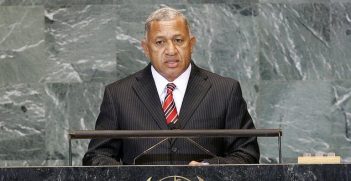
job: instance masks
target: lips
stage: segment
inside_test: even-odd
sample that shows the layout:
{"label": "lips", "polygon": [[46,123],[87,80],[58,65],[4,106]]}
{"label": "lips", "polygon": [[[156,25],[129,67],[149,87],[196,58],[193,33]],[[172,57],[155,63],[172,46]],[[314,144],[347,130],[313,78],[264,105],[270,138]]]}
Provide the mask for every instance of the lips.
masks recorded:
{"label": "lips", "polygon": [[177,59],[169,59],[165,61],[165,64],[168,66],[166,67],[172,68],[177,67],[179,63],[179,60]]}

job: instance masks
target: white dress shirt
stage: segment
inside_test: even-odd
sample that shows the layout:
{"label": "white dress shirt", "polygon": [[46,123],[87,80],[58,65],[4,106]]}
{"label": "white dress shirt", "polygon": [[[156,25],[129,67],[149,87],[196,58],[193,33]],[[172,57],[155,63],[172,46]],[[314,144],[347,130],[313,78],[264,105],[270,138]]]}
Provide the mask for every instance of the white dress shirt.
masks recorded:
{"label": "white dress shirt", "polygon": [[[189,67],[177,78],[172,82],[177,86],[176,87],[173,92],[173,97],[177,111],[178,115],[179,115],[181,108],[181,107],[185,93],[190,75],[191,69],[191,64],[189,64]],[[163,104],[165,97],[167,93],[167,84],[171,82],[170,82],[160,74],[157,72],[153,66],[151,66],[151,70],[153,78],[155,82],[158,93],[160,99],[161,105]]]}

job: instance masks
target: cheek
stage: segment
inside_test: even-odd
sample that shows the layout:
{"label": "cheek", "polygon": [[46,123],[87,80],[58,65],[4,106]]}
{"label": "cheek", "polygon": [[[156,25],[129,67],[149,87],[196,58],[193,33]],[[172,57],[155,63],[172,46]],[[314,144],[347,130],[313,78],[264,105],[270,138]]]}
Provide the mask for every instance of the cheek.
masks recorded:
{"label": "cheek", "polygon": [[159,57],[163,55],[163,51],[165,50],[158,48],[153,48],[152,51],[153,56],[155,57]]}
{"label": "cheek", "polygon": [[163,60],[163,56],[162,53],[158,52],[153,52],[152,55],[151,60],[152,58],[152,62],[156,65],[161,66],[163,66],[163,62],[162,64]]}
{"label": "cheek", "polygon": [[179,50],[179,54],[184,58],[190,57],[189,56],[190,54],[190,50],[186,48],[183,48]]}

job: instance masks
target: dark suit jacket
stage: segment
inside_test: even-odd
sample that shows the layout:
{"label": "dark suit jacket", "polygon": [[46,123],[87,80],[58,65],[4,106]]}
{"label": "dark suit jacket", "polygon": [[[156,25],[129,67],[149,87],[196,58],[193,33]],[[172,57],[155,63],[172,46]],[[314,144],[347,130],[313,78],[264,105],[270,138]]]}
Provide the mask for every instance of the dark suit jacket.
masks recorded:
{"label": "dark suit jacket", "polygon": [[[192,63],[192,68],[185,95],[179,115],[179,122],[181,129],[255,129],[254,124],[247,110],[246,104],[243,98],[239,83],[235,80],[217,75],[202,69]],[[96,124],[96,130],[165,130],[169,129],[165,122],[165,118],[151,71],[150,63],[146,68],[130,76],[115,82],[106,87],[98,118]],[[210,138],[192,139],[219,157],[213,157],[201,150],[185,139],[178,138],[171,141],[166,141],[135,161],[136,164],[188,164],[191,160],[204,161],[211,163],[258,163],[259,157],[259,148],[256,138]],[[89,148],[83,159],[83,165],[98,165],[127,164],[133,164],[135,157],[162,139],[150,139],[142,138],[140,139],[126,139],[122,140],[114,139],[92,139],[89,145]]]}

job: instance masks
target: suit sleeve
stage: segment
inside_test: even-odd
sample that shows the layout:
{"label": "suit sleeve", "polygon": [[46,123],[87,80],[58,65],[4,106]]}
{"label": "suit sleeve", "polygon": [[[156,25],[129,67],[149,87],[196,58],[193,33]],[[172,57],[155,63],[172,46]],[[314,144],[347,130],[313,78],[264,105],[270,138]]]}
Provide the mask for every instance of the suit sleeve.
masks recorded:
{"label": "suit sleeve", "polygon": [[[84,156],[82,161],[83,165],[89,166],[106,165],[116,165],[120,164],[120,157],[119,153],[122,146],[121,140],[115,139],[92,139],[89,144],[88,151]],[[117,112],[115,108],[114,103],[109,90],[107,86],[104,93],[103,101],[100,108],[100,112],[96,122],[95,130],[115,130],[118,128],[117,115],[116,117]]]}
{"label": "suit sleeve", "polygon": [[[239,137],[235,138],[226,138],[224,148],[224,156],[209,159],[204,161],[209,163],[216,164],[244,164],[259,163],[260,152],[257,140],[257,137]],[[248,112],[246,103],[242,96],[242,93],[239,82],[235,82],[232,87],[231,95],[229,100],[228,107],[225,119],[225,129],[255,129],[252,119]]]}

